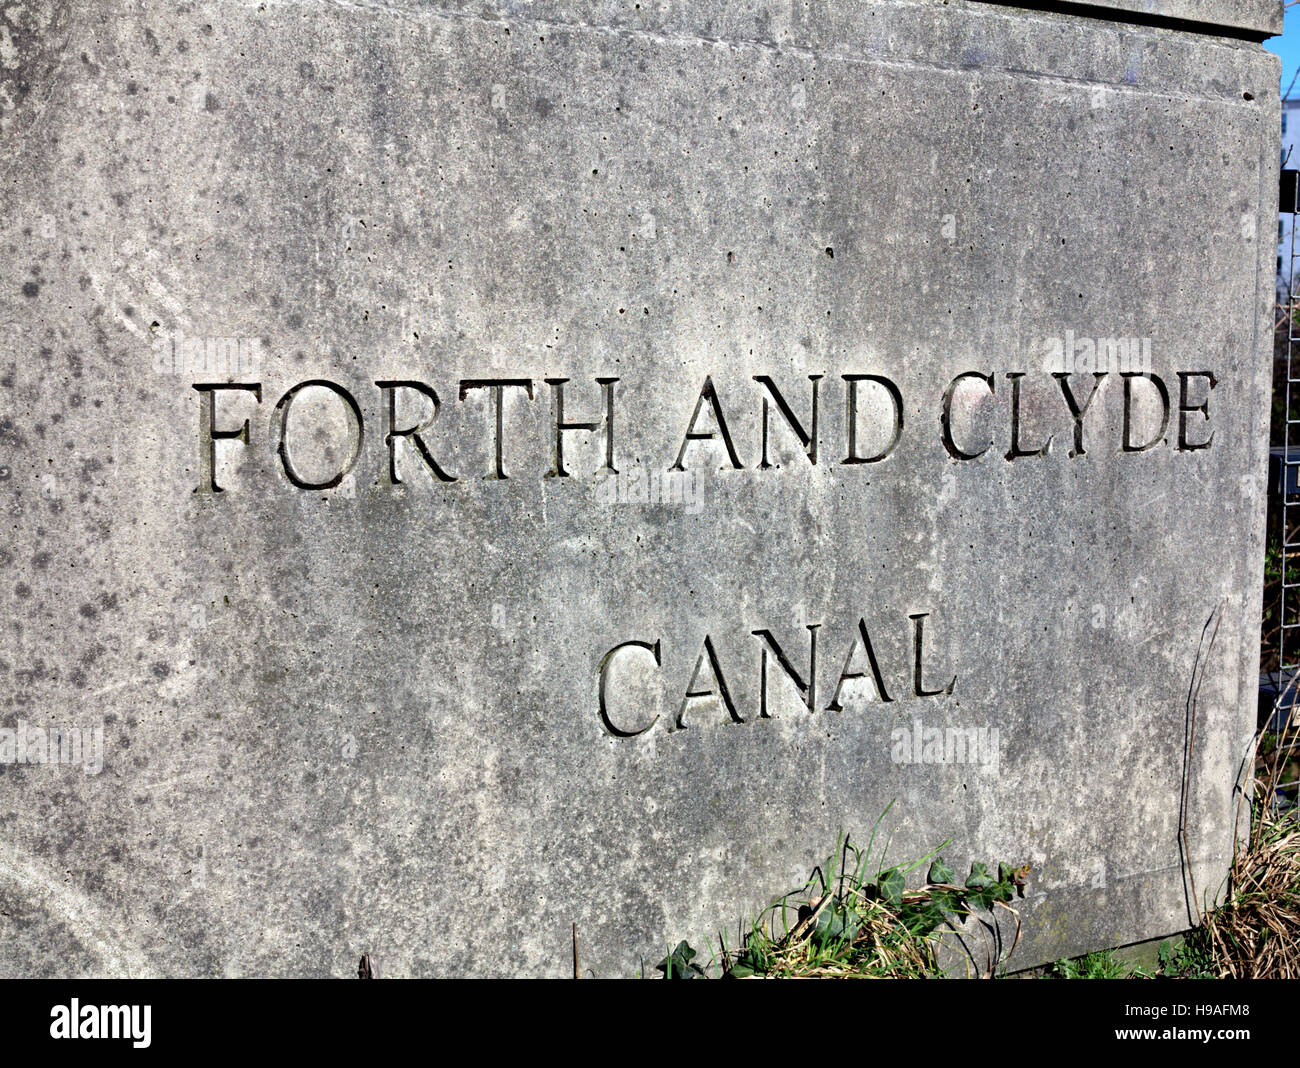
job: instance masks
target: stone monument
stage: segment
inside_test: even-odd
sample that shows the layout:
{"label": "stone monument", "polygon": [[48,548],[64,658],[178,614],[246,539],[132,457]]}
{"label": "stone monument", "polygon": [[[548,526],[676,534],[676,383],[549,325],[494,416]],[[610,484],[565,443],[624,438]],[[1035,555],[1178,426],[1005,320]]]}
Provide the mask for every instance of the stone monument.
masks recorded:
{"label": "stone monument", "polygon": [[46,2],[27,3],[0,41],[0,127],[6,147],[0,207],[0,502],[6,525],[0,548],[0,975],[345,976],[370,951],[388,976],[571,975],[574,923],[587,975],[637,975],[682,936],[700,942],[798,884],[844,831],[862,841],[886,807],[891,858],[909,861],[948,840],[946,858],[1032,864],[1018,966],[1184,930],[1221,890],[1238,824],[1257,682],[1279,140],[1278,63],[1258,42],[1282,27],[1278,0],[1118,0],[1015,6],[954,0],[597,3],[592,0],[233,0]]}

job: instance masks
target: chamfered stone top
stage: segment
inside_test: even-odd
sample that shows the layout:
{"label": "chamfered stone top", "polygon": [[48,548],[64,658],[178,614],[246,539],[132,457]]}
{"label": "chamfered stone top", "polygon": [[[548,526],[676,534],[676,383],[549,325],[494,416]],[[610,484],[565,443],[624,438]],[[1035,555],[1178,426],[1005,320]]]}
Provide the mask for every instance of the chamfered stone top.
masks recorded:
{"label": "chamfered stone top", "polygon": [[[1113,10],[1159,16],[1232,29],[1257,32],[1264,36],[1280,35],[1283,28],[1283,0],[1075,0],[1078,6]],[[1034,0],[1027,0],[1015,6],[1032,8],[1050,6]]]}

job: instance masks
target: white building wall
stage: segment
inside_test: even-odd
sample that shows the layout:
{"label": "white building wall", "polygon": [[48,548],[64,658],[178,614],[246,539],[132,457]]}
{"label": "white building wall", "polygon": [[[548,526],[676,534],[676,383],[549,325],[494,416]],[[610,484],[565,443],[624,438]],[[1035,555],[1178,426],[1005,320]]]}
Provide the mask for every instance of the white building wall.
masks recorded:
{"label": "white building wall", "polygon": [[[1296,276],[1300,266],[1300,257],[1292,264],[1292,233],[1295,215],[1283,212],[1279,217],[1278,250],[1278,287],[1279,299],[1285,299],[1292,291],[1300,291],[1300,279]],[[1300,169],[1300,98],[1291,98],[1283,101],[1282,114],[1282,133],[1281,166],[1290,169]]]}

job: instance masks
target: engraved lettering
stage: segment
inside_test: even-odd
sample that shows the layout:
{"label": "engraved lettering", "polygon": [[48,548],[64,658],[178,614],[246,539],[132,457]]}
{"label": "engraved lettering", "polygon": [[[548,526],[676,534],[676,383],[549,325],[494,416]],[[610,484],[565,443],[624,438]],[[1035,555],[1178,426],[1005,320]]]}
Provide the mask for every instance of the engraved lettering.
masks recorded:
{"label": "engraved lettering", "polygon": [[768,444],[769,404],[768,393],[787,424],[806,451],[811,464],[815,466],[817,462],[818,438],[818,397],[819,381],[825,376],[819,375],[808,375],[812,388],[810,428],[806,429],[798,420],[787,401],[779,391],[770,376],[756,375],[754,379],[766,388],[762,403],[761,430],[761,461],[759,467],[763,471],[778,465],[769,462]]}
{"label": "engraved lettering", "polygon": [[615,658],[625,650],[638,649],[647,650],[652,654],[656,668],[661,666],[661,652],[660,643],[657,639],[653,644],[641,641],[629,641],[621,643],[608,651],[601,660],[599,670],[599,709],[602,722],[611,735],[621,738],[630,738],[639,736],[649,730],[659,720],[657,714],[645,725],[635,729],[621,726],[614,721],[610,712],[608,693],[608,675]]}
{"label": "engraved lettering", "polygon": [[701,432],[694,429],[706,400],[710,405],[716,426],[733,468],[739,470],[744,467],[737,454],[719,402],[715,388],[710,377],[706,376],[676,460],[669,470],[685,470],[683,461],[689,444],[694,441],[714,440],[715,435],[712,431]]}
{"label": "engraved lettering", "polygon": [[[1203,442],[1191,444],[1187,439],[1187,415],[1194,412],[1202,414],[1208,425],[1210,419],[1208,409],[1210,391],[1217,385],[1217,380],[1213,373],[1206,371],[1177,372],[1179,379],[1179,413],[1178,446],[1179,451],[1195,451],[1209,448],[1214,436],[1213,430]],[[1206,379],[1208,383],[1204,401],[1196,405],[1189,404],[1188,393],[1189,380],[1194,378]]]}
{"label": "engraved lettering", "polygon": [[923,623],[930,613],[909,614],[914,624],[914,659],[913,692],[916,697],[923,697],[952,694],[957,676],[955,674],[947,686],[937,690],[928,690],[924,688],[922,681],[923,639]]}
{"label": "engraved lettering", "polygon": [[524,389],[529,400],[533,400],[533,383],[531,379],[464,379],[459,384],[459,399],[463,401],[471,390],[486,389],[491,391],[493,400],[495,433],[494,437],[495,451],[494,472],[484,477],[490,479],[507,479],[503,465],[503,444],[504,434],[503,395],[506,388]]}
{"label": "engraved lettering", "polygon": [[[684,717],[692,701],[719,697],[734,723],[745,723],[744,719],[739,715],[722,671],[711,637],[706,634],[690,680],[686,688],[676,721],[676,730],[686,729]],[[706,660],[717,689],[699,689],[701,673],[705,666]]]}
{"label": "engraved lettering", "polygon": [[[400,438],[408,440],[426,466],[440,482],[455,482],[457,477],[447,474],[434,458],[420,435],[431,428],[439,412],[440,402],[437,393],[431,388],[418,381],[379,381],[375,383],[383,392],[384,441],[388,451],[388,458],[386,483],[392,485],[401,484],[397,464],[397,443]],[[424,422],[403,430],[396,429],[396,394],[398,389],[407,389],[417,392],[430,401],[432,408],[430,417]]]}
{"label": "engraved lettering", "polygon": [[1009,462],[1019,458],[1041,456],[1048,454],[1053,437],[1049,435],[1047,441],[1037,449],[1026,449],[1020,442],[1020,406],[1021,400],[1020,379],[1026,376],[1024,372],[1008,372],[1005,376],[1011,383],[1011,440],[1010,447],[1005,457]]}
{"label": "engraved lettering", "polygon": [[[288,480],[297,488],[312,490],[330,489],[338,486],[354,466],[361,453],[363,438],[363,417],[357,402],[345,388],[327,380],[317,379],[302,382],[288,390],[276,404],[275,411],[280,416],[279,441],[278,450],[282,466]],[[309,482],[297,471],[291,460],[288,445],[288,421],[293,399],[308,387],[319,387],[332,392],[343,401],[355,425],[355,434],[352,452],[339,471],[333,476],[321,482]]]}
{"label": "engraved lettering", "polygon": [[602,387],[605,398],[605,414],[601,420],[593,422],[565,421],[563,386],[570,380],[566,378],[546,378],[545,382],[552,386],[555,417],[554,459],[553,468],[543,477],[570,477],[565,467],[563,455],[563,433],[579,430],[593,432],[604,429],[605,441],[605,462],[603,470],[611,474],[619,473],[614,464],[614,384],[620,380],[615,377],[600,377],[595,380]]}
{"label": "engraved lettering", "polygon": [[941,422],[943,444],[950,456],[959,461],[978,459],[992,447],[992,439],[982,449],[972,452],[960,448],[954,441],[951,425],[951,411],[954,394],[959,384],[966,379],[980,379],[987,384],[990,394],[995,394],[994,375],[971,371],[957,375],[948,386],[943,396]]}
{"label": "engraved lettering", "polygon": [[216,391],[244,391],[253,393],[257,403],[261,402],[261,384],[245,384],[197,383],[192,386],[200,395],[199,441],[200,445],[200,481],[194,492],[208,494],[226,492],[216,483],[216,441],[221,440],[236,440],[247,446],[249,442],[249,420],[244,419],[237,430],[220,430],[216,428],[215,395]]}
{"label": "engraved lettering", "polygon": [[890,703],[892,699],[887,692],[880,668],[873,648],[865,620],[859,619],[857,627],[858,632],[851,643],[844,663],[844,667],[836,686],[831,702],[827,707],[826,711],[842,711],[843,707],[839,700],[845,682],[868,677],[867,673],[862,671],[852,672],[850,668],[860,641],[866,657],[871,679],[879,700],[884,703]]}
{"label": "engraved lettering", "polygon": [[1086,414],[1099,391],[1101,380],[1107,376],[1105,372],[1095,372],[1093,385],[1085,402],[1080,407],[1069,384],[1070,372],[1057,372],[1052,375],[1058,382],[1074,422],[1074,445],[1068,454],[1071,459],[1085,454],[1083,427]]}
{"label": "engraved lettering", "polygon": [[820,624],[807,626],[810,636],[809,668],[807,681],[799,674],[769,630],[763,629],[752,631],[753,635],[759,637],[762,643],[760,650],[760,718],[771,718],[768,709],[768,661],[769,649],[783,671],[803,697],[806,706],[810,712],[816,711],[817,645],[817,634]]}
{"label": "engraved lettering", "polygon": [[[841,463],[845,465],[868,464],[882,461],[890,455],[900,440],[903,430],[903,400],[899,388],[890,380],[883,376],[867,374],[846,374],[842,376],[846,384],[846,396],[848,435],[848,455]],[[893,408],[893,431],[890,441],[884,449],[873,457],[860,457],[857,452],[857,435],[858,413],[857,388],[859,382],[871,382],[881,385],[889,395]]]}
{"label": "engraved lettering", "polygon": [[[1159,376],[1137,372],[1120,372],[1124,383],[1123,442],[1121,451],[1134,453],[1143,452],[1163,443],[1169,419],[1169,396],[1167,388]],[[1134,445],[1132,437],[1132,381],[1139,378],[1147,380],[1153,384],[1159,395],[1162,408],[1160,428],[1150,441],[1141,445]]]}

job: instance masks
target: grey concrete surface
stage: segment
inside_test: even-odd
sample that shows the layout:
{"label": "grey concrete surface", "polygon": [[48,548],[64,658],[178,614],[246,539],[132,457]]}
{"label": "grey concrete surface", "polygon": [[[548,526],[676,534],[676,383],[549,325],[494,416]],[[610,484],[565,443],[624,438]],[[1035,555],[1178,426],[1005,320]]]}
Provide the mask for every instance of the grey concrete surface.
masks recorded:
{"label": "grey concrete surface", "polygon": [[[1232,847],[1238,771],[1252,732],[1257,675],[1279,121],[1277,60],[1250,42],[972,3],[747,4],[100,2],[28,6],[0,49],[0,319],[7,327],[0,363],[0,733],[0,889],[0,975],[353,975],[361,952],[378,954],[385,975],[571,975],[572,924],[591,975],[633,976],[683,936],[699,943],[801,882],[844,830],[863,843],[884,809],[892,861],[939,847],[961,872],[973,859],[1033,865],[1017,966],[1186,929],[1194,898],[1218,893]],[[33,763],[51,728],[72,728],[55,762]]]}

